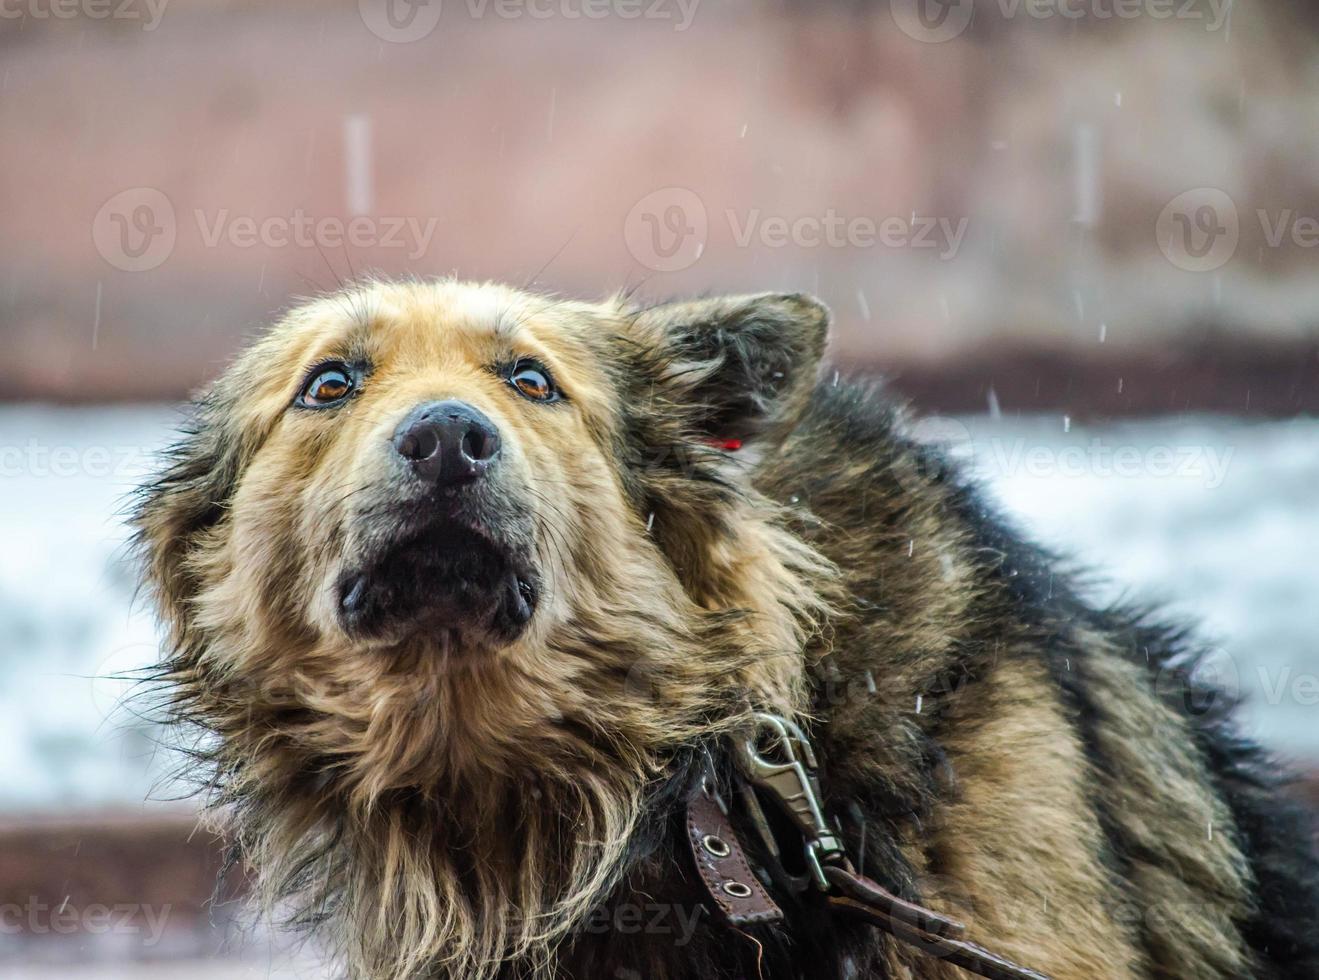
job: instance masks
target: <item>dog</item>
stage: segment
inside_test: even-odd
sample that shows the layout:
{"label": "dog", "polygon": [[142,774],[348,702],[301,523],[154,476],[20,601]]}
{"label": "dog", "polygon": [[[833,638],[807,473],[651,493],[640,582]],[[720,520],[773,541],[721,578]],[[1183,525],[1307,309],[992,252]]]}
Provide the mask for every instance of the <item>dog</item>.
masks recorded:
{"label": "dog", "polygon": [[[906,412],[879,389],[822,371],[829,313],[807,295],[769,294],[661,303],[567,301],[493,284],[365,281],[296,308],[254,344],[198,399],[194,417],[133,514],[147,580],[165,625],[167,652],[154,676],[187,761],[261,904],[316,932],[346,975],[363,978],[680,980],[968,976],[924,926],[915,945],[837,911],[802,859],[803,826],[879,890],[959,922],[968,939],[1056,979],[1319,977],[1319,873],[1308,816],[1285,796],[1278,768],[1231,729],[1230,703],[1194,682],[1195,642],[1146,611],[1088,606],[1055,560],[1014,532],[939,452],[910,438]],[[798,823],[746,777],[738,759],[788,748],[754,741],[767,719],[789,733],[821,812]],[[700,865],[726,853],[747,863],[739,888],[711,896]],[[726,827],[693,851],[688,821],[697,796],[714,800]],[[729,915],[736,890],[779,914]]]}

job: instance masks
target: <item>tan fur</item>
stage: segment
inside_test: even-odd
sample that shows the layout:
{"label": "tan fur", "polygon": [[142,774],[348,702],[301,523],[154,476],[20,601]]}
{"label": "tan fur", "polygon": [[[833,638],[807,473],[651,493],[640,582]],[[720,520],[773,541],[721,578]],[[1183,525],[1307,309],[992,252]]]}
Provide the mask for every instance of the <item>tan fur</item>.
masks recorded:
{"label": "tan fur", "polygon": [[[362,977],[411,977],[436,966],[478,980],[511,956],[547,965],[552,944],[608,892],[646,786],[659,775],[667,752],[699,736],[735,730],[754,706],[794,713],[801,705],[800,648],[824,608],[813,584],[828,579],[827,564],[776,524],[775,507],[748,491],[736,504],[731,525],[744,529],[711,545],[681,581],[658,555],[652,535],[626,506],[610,454],[618,407],[592,344],[630,327],[618,306],[557,303],[497,287],[441,282],[373,285],[301,307],[243,356],[216,386],[243,469],[224,519],[182,549],[174,497],[163,496],[145,506],[141,520],[174,641],[181,653],[168,674],[182,713],[219,735],[220,805],[240,804],[227,815],[268,906],[292,892],[336,922],[351,972]],[[505,434],[505,463],[533,488],[541,563],[549,570],[546,602],[529,632],[504,650],[438,652],[416,637],[367,647],[347,642],[334,621],[330,586],[339,570],[354,496],[376,481],[380,445],[411,404],[436,397],[459,397],[485,410]],[[334,420],[286,411],[306,366],[364,343],[376,365],[367,397]],[[539,356],[572,394],[572,412],[538,412],[490,376],[486,365],[509,352]],[[600,744],[593,754],[582,750],[583,729]],[[309,786],[303,774],[314,769],[332,774]]]}
{"label": "tan fur", "polygon": [[[1195,744],[1191,722],[1161,699],[1120,637],[1071,612],[1041,625],[1023,618],[1006,555],[979,538],[953,483],[929,472],[921,450],[881,424],[859,448],[832,444],[831,420],[802,428],[828,319],[821,305],[801,296],[740,297],[635,309],[620,297],[598,304],[557,301],[492,284],[368,282],[297,308],[234,364],[203,399],[198,422],[140,508],[137,526],[172,648],[161,672],[175,723],[196,733],[195,758],[214,812],[255,879],[260,903],[324,928],[353,978],[566,979],[560,959],[587,914],[616,894],[646,894],[647,874],[671,877],[679,857],[663,851],[626,863],[647,806],[683,754],[743,731],[753,710],[774,709],[813,727],[837,808],[861,798],[894,848],[884,869],[911,894],[967,922],[972,938],[1063,980],[1249,976],[1253,962],[1241,930],[1254,911],[1252,871],[1232,815]],[[348,635],[337,620],[334,584],[371,535],[389,533],[370,517],[388,476],[390,434],[415,404],[456,397],[486,413],[503,435],[502,478],[526,499],[544,592],[526,631],[502,646],[405,629],[364,640]],[[374,365],[357,399],[330,413],[295,411],[290,402],[312,364],[356,355]],[[508,356],[536,356],[571,396],[553,410],[523,401],[490,367]],[[775,363],[759,366],[751,341],[711,353],[705,335],[763,306],[762,328],[793,327]],[[962,971],[866,933],[855,950],[897,976],[957,979]],[[755,417],[743,463],[707,446],[710,427]],[[658,945],[638,954],[657,964],[655,980],[692,976]],[[748,393],[711,388],[720,371],[740,371]],[[698,955],[722,964],[731,943],[719,932]],[[1094,718],[1080,719],[1066,680],[1085,688]]]}

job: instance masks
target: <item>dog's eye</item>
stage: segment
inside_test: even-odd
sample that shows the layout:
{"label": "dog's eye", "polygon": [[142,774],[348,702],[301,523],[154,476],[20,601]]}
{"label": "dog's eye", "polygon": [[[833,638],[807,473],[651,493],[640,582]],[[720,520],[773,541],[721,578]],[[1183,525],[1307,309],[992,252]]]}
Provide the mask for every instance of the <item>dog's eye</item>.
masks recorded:
{"label": "dog's eye", "polygon": [[524,396],[534,401],[547,402],[557,400],[559,394],[546,370],[533,361],[519,361],[512,370],[509,376],[510,383]]}
{"label": "dog's eye", "polygon": [[323,407],[336,403],[350,394],[354,386],[354,381],[347,367],[339,362],[323,366],[315,371],[297,399],[298,404],[307,407]]}

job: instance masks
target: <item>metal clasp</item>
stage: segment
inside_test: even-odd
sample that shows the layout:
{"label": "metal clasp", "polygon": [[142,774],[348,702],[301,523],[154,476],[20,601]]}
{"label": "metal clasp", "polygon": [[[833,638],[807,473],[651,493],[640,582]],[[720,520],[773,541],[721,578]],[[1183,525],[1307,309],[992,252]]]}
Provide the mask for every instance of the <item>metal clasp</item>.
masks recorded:
{"label": "metal clasp", "polygon": [[821,890],[828,891],[831,887],[821,868],[826,864],[847,865],[846,853],[842,843],[823,815],[820,800],[820,788],[816,777],[817,761],[808,739],[799,727],[789,719],[767,713],[756,713],[754,730],[735,745],[736,760],[748,782],[774,798],[803,835],[806,859],[812,878]]}

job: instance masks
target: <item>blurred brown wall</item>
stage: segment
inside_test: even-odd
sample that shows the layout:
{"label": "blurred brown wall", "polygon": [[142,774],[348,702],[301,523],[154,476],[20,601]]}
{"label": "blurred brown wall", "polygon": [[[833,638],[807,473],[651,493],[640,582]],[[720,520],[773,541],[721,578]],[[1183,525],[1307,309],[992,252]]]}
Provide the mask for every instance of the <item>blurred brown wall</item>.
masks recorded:
{"label": "blurred brown wall", "polygon": [[[424,38],[402,43],[376,0],[272,6],[170,2],[154,24],[144,0],[137,19],[0,19],[0,329],[6,353],[6,398],[172,398],[212,376],[238,343],[290,300],[367,270],[517,280],[588,297],[630,285],[653,297],[676,292],[794,288],[816,291],[836,310],[836,354],[846,362],[898,373],[918,396],[946,408],[982,407],[990,386],[1007,407],[1056,407],[1081,391],[1104,411],[1206,407],[1280,414],[1315,406],[1319,280],[1302,220],[1319,214],[1319,108],[1304,81],[1314,57],[1313,33],[1283,6],[1235,5],[1227,22],[1206,2],[1199,20],[1005,17],[1003,0],[978,4],[964,31],[939,44],[914,35],[901,0],[855,9],[668,0],[640,7],[658,16],[577,17],[578,0],[542,4],[554,17],[452,0]],[[1229,258],[1180,249],[1165,233],[1224,227],[1235,213]],[[366,230],[349,244],[322,225],[304,241],[284,240],[297,220],[344,222],[361,210]],[[1209,360],[1199,382],[1179,386],[1184,364]],[[672,257],[649,246],[668,235],[686,242]],[[1243,373],[1234,364],[1243,351],[1259,361]]]}

